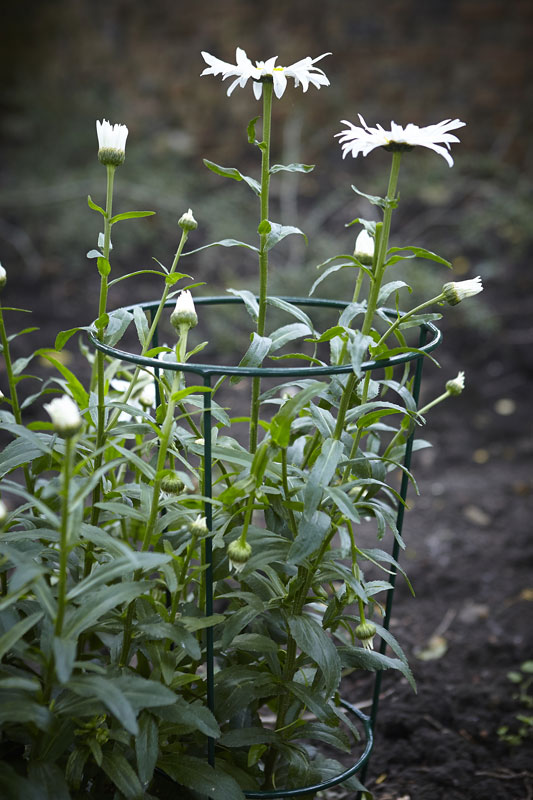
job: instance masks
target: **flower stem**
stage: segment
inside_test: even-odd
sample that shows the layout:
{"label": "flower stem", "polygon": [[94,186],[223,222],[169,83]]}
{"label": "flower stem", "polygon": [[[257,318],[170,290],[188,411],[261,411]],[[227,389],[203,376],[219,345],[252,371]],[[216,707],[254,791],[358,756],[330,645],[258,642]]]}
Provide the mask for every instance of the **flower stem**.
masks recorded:
{"label": "flower stem", "polygon": [[[376,260],[371,283],[367,307],[361,331],[362,335],[366,336],[370,334],[386,267],[386,262],[393,210],[395,206],[396,194],[401,158],[401,152],[393,152],[392,163],[383,216],[383,225],[378,243]],[[352,372],[348,377],[341,401],[334,435],[334,439],[340,439],[352,394],[358,379]],[[362,405],[367,401],[370,378],[370,373],[366,372],[361,398]],[[353,443],[352,448],[351,458],[356,454],[363,430],[359,429]]]}
{"label": "flower stem", "polygon": [[72,466],[72,438],[70,437],[65,439],[65,455],[63,464],[62,487],[62,510],[60,534],[60,554],[58,588],[57,607],[57,613],[54,630],[55,636],[60,637],[61,636],[66,606],[67,571],[68,564],[69,542],[69,518],[70,482]]}
{"label": "flower stem", "polygon": [[[269,216],[270,155],[271,125],[273,86],[273,82],[268,80],[263,83],[263,140],[260,145],[262,154],[261,169],[260,218],[260,223],[267,220]],[[264,232],[260,234],[259,263],[260,275],[259,298],[259,307],[257,325],[257,332],[259,336],[264,336],[266,317],[266,302],[268,287],[268,251],[267,247],[268,233]],[[250,420],[250,452],[254,453],[257,448],[260,384],[260,377],[254,377],[252,381],[252,390]]]}

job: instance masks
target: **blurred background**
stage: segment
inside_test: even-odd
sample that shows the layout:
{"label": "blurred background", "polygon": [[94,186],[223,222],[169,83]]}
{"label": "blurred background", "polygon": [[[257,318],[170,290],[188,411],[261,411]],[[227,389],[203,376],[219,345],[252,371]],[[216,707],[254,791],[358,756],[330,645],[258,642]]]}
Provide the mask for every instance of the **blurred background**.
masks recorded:
{"label": "blurred background", "polygon": [[[2,6],[1,60],[0,258],[15,285],[35,298],[53,297],[53,304],[40,304],[61,325],[79,313],[86,324],[96,315],[96,269],[85,253],[96,246],[101,220],[87,208],[87,193],[103,205],[105,198],[105,169],[97,162],[96,118],[125,123],[129,129],[126,163],[117,173],[114,210],[151,209],[157,216],[114,227],[113,275],[153,266],[153,256],[169,265],[178,240],[177,217],[191,206],[199,223],[189,249],[225,237],[254,241],[258,212],[253,194],[245,185],[213,175],[202,165],[202,157],[258,176],[258,150],[247,143],[246,124],[262,110],[249,85],[228,97],[220,78],[199,77],[204,65],[201,49],[232,63],[238,45],[255,61],[276,54],[283,65],[328,51],[333,54],[321,62],[332,86],[304,93],[291,85],[274,107],[273,163],[301,162],[318,165],[311,175],[280,174],[272,182],[272,219],[300,227],[310,237],[307,248],[301,237],[290,237],[272,253],[271,291],[306,294],[317,274],[315,265],[336,252],[351,252],[357,229],[343,227],[355,217],[376,218],[376,210],[350,190],[352,182],[369,194],[385,193],[390,158],[384,151],[344,162],[334,134],[341,129],[340,119],[356,120],[361,112],[368,123],[430,124],[455,116],[467,122],[453,151],[454,170],[432,152],[421,149],[404,160],[400,184],[401,201],[393,229],[393,243],[426,246],[454,262],[454,276],[435,264],[421,262],[401,276],[415,282],[423,296],[452,277],[462,279],[481,274],[487,288],[479,301],[457,311],[449,325],[471,323],[486,341],[503,332],[514,346],[530,350],[525,318],[531,311],[531,199],[533,90],[531,52],[533,9],[528,0],[389,0],[378,5],[372,0],[333,0],[327,4],[306,0],[250,2],[246,0],[151,0],[150,4],[116,0],[23,0]],[[190,258],[182,267],[213,294],[232,286],[254,288],[256,264],[243,250],[216,248]],[[119,283],[110,306],[159,296],[154,277]],[[352,278],[339,272],[322,294],[351,294]],[[515,300],[525,304],[521,318]]]}

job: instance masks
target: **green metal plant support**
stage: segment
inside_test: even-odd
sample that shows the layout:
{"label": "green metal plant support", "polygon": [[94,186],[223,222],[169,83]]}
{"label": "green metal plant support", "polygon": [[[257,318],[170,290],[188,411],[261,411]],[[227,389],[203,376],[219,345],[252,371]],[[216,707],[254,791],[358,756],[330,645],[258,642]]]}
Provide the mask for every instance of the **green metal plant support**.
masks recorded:
{"label": "green metal plant support", "polygon": [[[291,789],[280,789],[244,792],[246,797],[265,800],[308,796],[342,783],[360,770],[363,783],[373,744],[373,732],[377,717],[382,674],[377,670],[374,685],[373,700],[369,717],[345,700],[341,701],[343,707],[361,722],[366,739],[363,753],[353,765],[335,777],[317,784]],[[255,368],[195,363],[180,363],[164,362],[164,370],[193,373],[201,377],[206,388],[211,390],[213,378],[223,376],[297,378],[347,374],[353,370],[351,364],[339,366],[285,367],[259,367]],[[397,365],[416,360],[413,394],[416,403],[419,397],[424,357],[438,346],[442,339],[442,334],[430,321],[421,325],[417,351],[395,355],[385,360],[373,360],[362,363],[361,369],[366,372]],[[210,390],[204,393],[203,416],[204,452],[203,456],[204,496],[204,511],[208,530],[212,531],[212,458]],[[158,359],[138,355],[106,345],[90,332],[89,338],[96,348],[112,358],[152,368],[156,371],[162,369],[162,363]],[[216,658],[214,650],[213,628],[206,628],[206,670],[207,704],[212,713],[215,707],[215,689],[214,678]],[[407,441],[397,513],[397,528],[401,537],[414,435]],[[205,614],[210,617],[213,613],[214,587],[211,537],[207,537],[205,551]],[[344,309],[349,302],[314,298],[282,297],[285,301],[295,305],[337,309]],[[194,299],[197,306],[231,305],[244,303],[239,297],[214,296]],[[387,592],[386,609],[383,627],[389,630],[397,572],[392,570],[389,580],[391,587]],[[124,307],[131,313],[137,306],[153,317],[159,305],[158,300]],[[207,738],[207,762],[215,766],[215,739]],[[391,555],[397,562],[399,555],[399,541],[395,538]],[[379,652],[385,654],[386,642],[382,638]],[[391,309],[391,317],[396,317],[397,312]],[[165,304],[170,307],[175,303],[171,300]],[[157,346],[157,339],[152,343]]]}

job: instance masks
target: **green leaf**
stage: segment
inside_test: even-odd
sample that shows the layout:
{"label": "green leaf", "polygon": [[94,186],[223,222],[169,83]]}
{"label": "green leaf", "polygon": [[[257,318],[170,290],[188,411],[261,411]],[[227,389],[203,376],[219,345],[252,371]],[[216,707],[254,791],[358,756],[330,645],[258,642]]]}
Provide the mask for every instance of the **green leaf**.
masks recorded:
{"label": "green leaf", "polygon": [[306,324],[298,322],[296,323],[291,323],[280,328],[279,328],[270,334],[271,342],[270,353],[273,353],[295,339],[302,338],[313,333],[313,330]]}
{"label": "green leaf", "polygon": [[192,703],[188,703],[179,696],[174,704],[154,709],[154,714],[162,720],[189,728],[191,731],[196,730],[206,735],[217,739],[220,735],[220,729],[216,720],[211,711],[205,706],[198,701]]}
{"label": "green leaf", "polygon": [[149,329],[148,321],[145,313],[139,306],[135,306],[133,312],[133,317],[139,340],[142,348],[147,344]]}
{"label": "green leaf", "polygon": [[239,170],[235,168],[227,168],[219,165],[204,158],[203,162],[206,167],[216,174],[233,179],[237,181],[244,181],[254,192],[259,197],[261,193],[261,186],[258,181],[248,176],[241,174]]}
{"label": "green leaf", "polygon": [[363,335],[360,331],[349,330],[348,350],[351,360],[353,370],[355,375],[360,378],[363,373],[361,366],[367,355],[368,349],[374,342],[373,338],[367,335]]}
{"label": "green leaf", "polygon": [[11,650],[16,643],[43,617],[43,611],[38,611],[22,619],[11,627],[9,630],[0,637],[0,661],[7,652]]}
{"label": "green leaf", "polygon": [[311,331],[315,330],[311,319],[299,306],[277,297],[273,296],[266,297],[267,304],[284,311],[293,316],[301,322],[309,327]]}
{"label": "green leaf", "polygon": [[75,610],[69,609],[63,630],[63,635],[68,638],[74,638],[97,622],[100,617],[110,610],[132,600],[136,597],[146,592],[153,586],[153,582],[143,581],[141,582],[131,582],[108,586],[86,595],[82,606]]}
{"label": "green leaf", "polygon": [[321,511],[315,511],[312,516],[302,516],[299,523],[297,536],[291,546],[289,551],[288,558],[289,563],[294,564],[300,564],[308,556],[317,550],[321,545],[331,526],[331,520],[328,514]]}
{"label": "green leaf", "polygon": [[314,282],[309,292],[310,297],[314,293],[315,289],[321,284],[323,280],[331,274],[348,267],[351,268],[357,268],[361,269],[369,275],[371,275],[371,271],[354,260],[350,262],[345,262],[328,267]]}
{"label": "green leaf", "polygon": [[259,306],[256,298],[254,294],[247,290],[241,290],[227,289],[227,292],[242,299],[247,311],[254,322],[257,322],[259,311]]}
{"label": "green leaf", "polygon": [[[31,760],[28,765],[28,774],[31,780],[39,788],[41,800],[72,800],[62,771],[58,765],[53,763]],[[24,792],[24,800],[28,796]]]}
{"label": "green leaf", "polygon": [[[256,332],[253,332],[251,344],[241,360],[238,366],[256,368],[260,366],[271,348],[272,340],[268,337],[259,336]],[[237,375],[231,377],[231,383],[238,383],[241,378]]]}
{"label": "green leaf", "polygon": [[393,247],[388,250],[387,255],[391,255],[397,253],[401,253],[410,252],[412,255],[394,256],[385,263],[390,265],[401,259],[422,258],[434,261],[450,268],[452,268],[452,264],[450,262],[434,253],[424,248],[412,246],[414,247]]}
{"label": "green leaf", "polygon": [[54,346],[55,350],[60,351],[74,334],[79,331],[84,330],[90,330],[90,326],[85,326],[83,327],[76,327],[63,331],[59,332],[56,337]]}
{"label": "green leaf", "polygon": [[258,744],[267,743],[272,743],[276,741],[276,735],[275,731],[266,728],[258,727],[250,727],[246,728],[239,728],[230,730],[223,734],[219,740],[219,744],[225,747],[247,747]]}
{"label": "green leaf", "polygon": [[219,241],[208,244],[194,250],[182,253],[182,257],[197,253],[206,249],[217,246],[228,247],[243,247],[250,250],[255,252],[259,252],[258,248],[252,245],[233,239],[224,239]]}
{"label": "green leaf", "polygon": [[281,447],[288,447],[290,440],[290,432],[292,420],[296,417],[312,398],[322,392],[326,385],[325,383],[312,381],[292,398],[288,399],[274,417],[272,418],[270,430],[272,440]]}
{"label": "green leaf", "polygon": [[268,219],[264,219],[259,223],[257,231],[259,235],[266,235],[270,233],[272,229],[272,226]]}
{"label": "green leaf", "polygon": [[256,137],[255,130],[255,126],[257,122],[260,118],[260,116],[256,116],[247,124],[247,129],[248,143],[260,145]]}
{"label": "green leaf", "polygon": [[133,315],[124,308],[120,308],[109,313],[109,319],[103,342],[109,346],[114,347],[119,341],[133,319]]}
{"label": "green leaf", "polygon": [[288,618],[290,631],[298,647],[315,662],[323,674],[325,685],[324,692],[326,696],[330,696],[336,689],[339,683],[341,674],[341,663],[334,643],[318,623],[312,617],[301,615]]}
{"label": "green leaf", "polygon": [[147,217],[155,214],[155,211],[132,211],[123,213],[113,216],[110,220],[110,225],[112,225],[119,221],[130,219]]}
{"label": "green leaf", "polygon": [[56,358],[54,352],[47,349],[37,350],[35,355],[39,355],[49,361],[61,374],[65,379],[74,399],[80,410],[88,407],[89,403],[89,397],[83,386],[74,373],[70,370],[60,361]]}
{"label": "green leaf", "polygon": [[358,523],[360,518],[355,506],[349,495],[340,488],[336,486],[328,486],[325,491],[327,496],[331,498],[341,513],[348,519],[354,522]]}
{"label": "green leaf", "polygon": [[231,642],[230,647],[239,650],[255,652],[269,652],[276,653],[278,649],[277,644],[270,638],[261,634],[251,633],[236,635]]}
{"label": "green leaf", "polygon": [[437,321],[441,319],[443,315],[439,313],[428,313],[422,314],[414,315],[404,322],[400,322],[399,328],[402,330],[413,327],[418,327],[424,323]]}
{"label": "green leaf", "polygon": [[365,649],[361,647],[343,646],[338,649],[338,655],[342,662],[343,666],[360,668],[369,671],[376,671],[386,669],[395,669],[399,671],[404,675],[415,692],[416,692],[416,684],[409,666],[402,660],[398,658],[392,658],[375,651]]}
{"label": "green leaf", "polygon": [[304,496],[304,516],[310,518],[314,513],[321,501],[323,492],[330,482],[335,473],[338,464],[343,454],[343,445],[341,441],[332,438],[328,438],[322,443],[321,452],[316,460],[310,473],[305,487]]}
{"label": "green leaf", "polygon": [[88,251],[86,255],[87,258],[90,259],[99,258],[103,258],[103,255],[99,250],[93,249],[89,251]]}
{"label": "green leaf", "polygon": [[315,165],[307,165],[299,163],[292,163],[288,165],[283,165],[277,164],[272,166],[269,171],[271,175],[282,171],[289,172],[295,172],[308,173],[312,171],[315,167]]}
{"label": "green leaf", "polygon": [[382,286],[379,293],[377,303],[379,307],[384,304],[392,293],[397,291],[402,288],[406,287],[411,294],[412,290],[411,287],[403,281],[399,280],[388,283]]}
{"label": "green leaf", "polygon": [[123,755],[116,749],[112,751],[107,751],[102,760],[102,768],[107,775],[127,800],[142,800],[145,795],[143,788],[138,777],[124,755]]}
{"label": "green leaf", "polygon": [[135,740],[135,748],[136,754],[138,775],[143,785],[148,785],[152,779],[157,760],[159,753],[158,730],[157,722],[151,713],[143,711],[138,720],[139,728],[139,732]]}
{"label": "green leaf", "polygon": [[320,693],[313,691],[311,687],[299,682],[290,682],[285,684],[287,689],[302,703],[320,720],[332,725],[335,721],[335,716],[334,712],[328,703],[324,701]]}
{"label": "green leaf", "polygon": [[175,781],[185,787],[208,797],[212,800],[245,800],[245,796],[236,781],[231,777],[220,770],[216,770],[203,759],[197,758],[180,753],[179,758],[172,756],[165,756],[159,760],[158,766]]}
{"label": "green leaf", "polygon": [[307,237],[299,228],[292,226],[284,226],[278,223],[271,222],[271,230],[267,235],[265,248],[268,250],[272,249],[277,243],[289,235],[295,234],[302,235],[307,243]]}
{"label": "green leaf", "polygon": [[97,257],[97,265],[98,271],[101,277],[105,278],[110,274],[111,270],[111,266],[109,260],[103,257]]}
{"label": "green leaf", "polygon": [[53,718],[47,706],[42,705],[30,698],[25,693],[12,691],[4,693],[0,703],[0,725],[4,725],[7,723],[28,723],[34,725],[43,731],[49,730]]}
{"label": "green leaf", "polygon": [[94,697],[104,704],[129,733],[135,736],[138,734],[138,726],[134,709],[130,702],[116,684],[116,679],[97,675],[81,675],[70,679],[66,685],[69,690],[83,697],[90,698]]}
{"label": "green leaf", "polygon": [[[373,195],[367,194],[361,191],[355,186],[351,185],[352,190],[358,195],[364,198],[369,201],[372,205],[376,205],[385,210],[388,204],[386,199],[382,197]],[[360,220],[354,220],[355,222]]]}
{"label": "green leaf", "polygon": [[100,213],[105,217],[106,217],[106,213],[103,208],[100,207],[100,206],[93,202],[91,197],[89,194],[88,199],[88,204],[91,209],[96,211]]}
{"label": "green leaf", "polygon": [[71,676],[76,656],[77,642],[75,639],[60,638],[54,635],[53,640],[53,649],[56,674],[60,683],[64,684],[68,682]]}

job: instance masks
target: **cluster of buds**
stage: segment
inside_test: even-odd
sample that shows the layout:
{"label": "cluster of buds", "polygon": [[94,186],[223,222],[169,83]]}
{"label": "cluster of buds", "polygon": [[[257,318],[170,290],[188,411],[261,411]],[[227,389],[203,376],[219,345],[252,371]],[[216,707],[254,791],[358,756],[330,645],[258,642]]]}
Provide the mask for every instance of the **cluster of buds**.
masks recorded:
{"label": "cluster of buds", "polygon": [[44,408],[50,417],[55,431],[63,438],[69,438],[73,436],[80,430],[83,422],[78,407],[68,395],[63,395],[62,397],[53,399],[49,404],[45,404]]}

